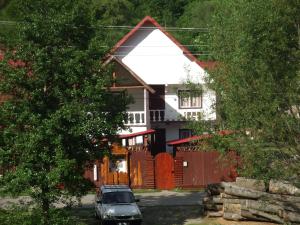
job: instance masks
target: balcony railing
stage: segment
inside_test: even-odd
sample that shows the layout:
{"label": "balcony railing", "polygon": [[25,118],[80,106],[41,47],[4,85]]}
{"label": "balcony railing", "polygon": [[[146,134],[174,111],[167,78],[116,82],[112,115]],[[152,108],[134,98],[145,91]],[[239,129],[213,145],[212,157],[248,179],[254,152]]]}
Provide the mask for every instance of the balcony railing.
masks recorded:
{"label": "balcony railing", "polygon": [[156,122],[175,121],[196,120],[202,119],[201,118],[201,113],[199,109],[180,109],[177,111],[170,111],[172,112],[165,110],[150,110],[150,122]]}
{"label": "balcony railing", "polygon": [[145,112],[143,111],[129,111],[131,112],[127,112],[128,116],[128,120],[125,123],[125,125],[146,125]]}
{"label": "balcony railing", "polygon": [[165,121],[165,110],[150,110],[150,121],[153,122],[161,122]]}
{"label": "balcony railing", "polygon": [[[197,120],[201,119],[201,112],[197,109],[179,109],[179,111],[174,111],[170,112],[167,110],[150,110],[149,112],[150,122],[159,122],[176,121]],[[127,112],[128,116],[128,120],[125,123],[125,125],[130,126],[142,125],[146,125],[147,122],[146,115],[145,111],[131,111]]]}

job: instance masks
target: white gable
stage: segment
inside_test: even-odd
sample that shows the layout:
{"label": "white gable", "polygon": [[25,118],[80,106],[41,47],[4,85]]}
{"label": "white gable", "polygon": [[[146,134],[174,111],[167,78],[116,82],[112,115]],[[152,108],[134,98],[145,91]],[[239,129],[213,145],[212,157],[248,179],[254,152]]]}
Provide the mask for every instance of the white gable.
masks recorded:
{"label": "white gable", "polygon": [[121,59],[124,64],[125,64],[148,84],[181,84],[189,80],[190,80],[196,83],[204,83],[205,72],[197,63],[193,62],[183,54],[183,51],[167,36],[163,32],[157,28],[151,28],[143,26],[133,34],[115,53],[116,56]]}

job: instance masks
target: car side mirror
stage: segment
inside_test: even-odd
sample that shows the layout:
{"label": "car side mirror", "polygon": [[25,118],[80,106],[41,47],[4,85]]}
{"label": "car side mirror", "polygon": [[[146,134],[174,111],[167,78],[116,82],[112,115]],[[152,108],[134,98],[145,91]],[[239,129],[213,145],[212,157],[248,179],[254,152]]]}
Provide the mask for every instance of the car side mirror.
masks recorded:
{"label": "car side mirror", "polygon": [[140,202],[140,199],[135,199],[135,202]]}

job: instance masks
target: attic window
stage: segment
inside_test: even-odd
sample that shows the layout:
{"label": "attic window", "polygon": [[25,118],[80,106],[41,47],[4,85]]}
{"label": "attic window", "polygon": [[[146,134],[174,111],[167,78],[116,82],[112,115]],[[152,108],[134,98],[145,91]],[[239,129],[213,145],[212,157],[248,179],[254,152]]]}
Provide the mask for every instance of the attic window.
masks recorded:
{"label": "attic window", "polygon": [[178,91],[179,101],[179,108],[183,109],[186,108],[201,108],[202,106],[202,97],[201,93],[194,92],[189,90],[180,90]]}

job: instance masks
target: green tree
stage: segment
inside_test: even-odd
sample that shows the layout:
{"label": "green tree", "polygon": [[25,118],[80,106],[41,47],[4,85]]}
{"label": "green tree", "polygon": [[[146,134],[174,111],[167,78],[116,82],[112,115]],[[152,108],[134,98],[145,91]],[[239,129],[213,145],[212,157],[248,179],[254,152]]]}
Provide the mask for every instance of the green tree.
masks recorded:
{"label": "green tree", "polygon": [[238,144],[236,148],[242,156],[243,173],[248,176],[270,178],[280,177],[294,181],[299,181],[300,170],[300,138],[300,121],[299,117],[300,107],[300,0],[244,1],[227,0],[219,2],[211,32],[211,40],[214,57],[218,63],[218,68],[210,73],[213,87],[220,98],[218,103],[221,127],[239,131],[234,141]]}
{"label": "green tree", "polygon": [[[104,53],[100,47],[103,43],[103,35],[107,31],[93,25],[93,16],[90,9],[91,1],[87,0],[50,0],[46,1],[38,0],[22,1],[18,2],[21,21],[17,26],[18,37],[16,45],[7,48],[4,59],[0,63],[0,93],[8,94],[12,97],[0,106],[0,167],[9,169],[0,180],[0,190],[16,195],[26,190],[41,210],[43,219],[41,224],[51,224],[50,208],[62,196],[81,196],[88,189],[88,184],[82,175],[87,162],[94,159],[110,149],[107,142],[101,142],[105,138],[109,140],[123,124],[127,99],[126,95],[109,93],[106,87],[110,84],[110,73],[109,68],[103,68],[100,64],[100,60]],[[57,187],[62,184],[63,191]]]}
{"label": "green tree", "polygon": [[216,0],[194,0],[196,1],[191,1],[185,6],[184,11],[177,21],[177,26],[182,27],[187,27],[198,28],[200,29],[189,30],[189,33],[183,32],[178,32],[174,35],[183,43],[191,46],[188,46],[192,53],[198,54],[198,58],[202,60],[210,60],[213,58],[210,49],[209,32],[213,16],[214,15],[217,2]]}

